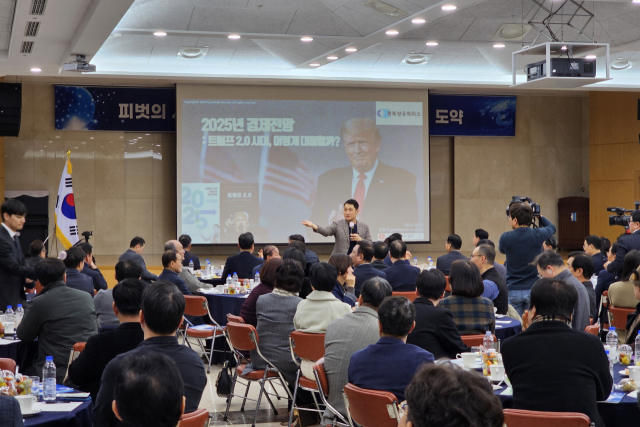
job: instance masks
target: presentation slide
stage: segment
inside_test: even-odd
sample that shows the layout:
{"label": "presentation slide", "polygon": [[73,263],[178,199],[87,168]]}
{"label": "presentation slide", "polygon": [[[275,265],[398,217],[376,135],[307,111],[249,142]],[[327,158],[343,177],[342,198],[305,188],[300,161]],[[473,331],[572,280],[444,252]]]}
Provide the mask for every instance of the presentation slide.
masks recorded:
{"label": "presentation slide", "polygon": [[392,233],[401,232],[405,241],[429,241],[428,147],[425,143],[427,110],[422,102],[197,99],[180,99],[178,190],[178,232],[189,234],[195,244],[237,243],[238,234],[250,231],[258,243],[287,243],[290,234],[303,234],[308,242],[333,243],[333,239],[324,237],[301,225],[301,220],[310,220],[321,227],[343,218],[343,203],[350,198],[360,202],[359,220],[368,225],[374,241],[383,240]]}

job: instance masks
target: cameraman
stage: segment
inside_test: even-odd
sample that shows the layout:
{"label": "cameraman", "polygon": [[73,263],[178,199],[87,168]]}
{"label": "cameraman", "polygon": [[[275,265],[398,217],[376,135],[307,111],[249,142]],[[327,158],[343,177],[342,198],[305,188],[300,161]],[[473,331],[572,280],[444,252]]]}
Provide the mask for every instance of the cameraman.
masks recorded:
{"label": "cameraman", "polygon": [[532,263],[538,254],[542,253],[542,244],[556,233],[555,225],[541,215],[539,219],[540,228],[532,228],[534,216],[532,208],[528,204],[520,203],[514,203],[509,208],[509,220],[513,230],[502,234],[499,241],[499,252],[506,254],[507,284],[509,295],[509,304],[513,306],[520,316],[530,308],[530,294],[532,286],[538,279],[537,267]]}
{"label": "cameraman", "polygon": [[624,259],[627,253],[633,249],[640,250],[640,233],[637,231],[640,230],[640,210],[634,210],[631,214],[629,225],[629,234],[621,236],[618,240],[618,248],[616,253],[616,257],[614,261],[605,263],[604,266],[607,270],[609,272],[613,274],[617,277],[621,277],[623,267]]}

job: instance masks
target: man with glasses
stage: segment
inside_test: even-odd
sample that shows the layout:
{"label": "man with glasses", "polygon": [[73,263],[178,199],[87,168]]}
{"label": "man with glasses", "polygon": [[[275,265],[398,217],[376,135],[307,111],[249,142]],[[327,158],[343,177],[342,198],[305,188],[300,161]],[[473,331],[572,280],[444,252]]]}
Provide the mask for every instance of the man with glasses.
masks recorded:
{"label": "man with glasses", "polygon": [[633,249],[640,250],[640,233],[638,232],[640,229],[640,210],[636,210],[631,213],[629,225],[629,234],[620,238],[618,241],[618,247],[615,260],[612,262],[608,262],[604,264],[604,268],[609,272],[613,274],[617,277],[621,277],[623,267],[624,259],[627,253]]}
{"label": "man with glasses", "polygon": [[479,245],[474,250],[470,259],[479,269],[482,277],[485,290],[482,296],[491,299],[497,309],[498,314],[506,315],[508,310],[508,291],[506,283],[494,267],[495,253],[495,249],[489,245]]}

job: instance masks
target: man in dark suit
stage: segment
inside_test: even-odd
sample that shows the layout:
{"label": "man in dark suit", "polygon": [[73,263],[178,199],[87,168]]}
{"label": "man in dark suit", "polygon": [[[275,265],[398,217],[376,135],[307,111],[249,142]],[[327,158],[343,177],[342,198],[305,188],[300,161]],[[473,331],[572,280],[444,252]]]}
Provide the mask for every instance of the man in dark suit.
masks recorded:
{"label": "man in dark suit", "polygon": [[457,234],[453,234],[448,236],[445,246],[447,254],[441,256],[437,258],[436,267],[438,270],[442,271],[445,276],[448,276],[450,271],[451,265],[454,261],[463,260],[470,260],[459,252],[462,245],[462,240]]}
{"label": "man in dark suit", "polygon": [[182,270],[182,259],[180,253],[176,250],[166,250],[162,256],[162,263],[164,268],[162,272],[158,277],[158,280],[167,281],[177,286],[183,295],[193,295],[186,286],[185,282],[179,277],[179,274]]}
{"label": "man in dark suit", "polygon": [[421,271],[416,280],[416,290],[418,297],[413,302],[416,312],[416,326],[407,338],[407,343],[415,345],[431,353],[436,360],[443,357],[454,359],[457,354],[470,351],[469,347],[462,341],[450,310],[437,305],[439,300],[443,298],[446,286],[446,279],[443,273],[436,269]]}
{"label": "man in dark suit", "polygon": [[[389,247],[393,241],[398,240],[402,240],[402,234],[398,233],[393,233],[384,240],[384,243]],[[387,267],[389,267],[393,264],[389,255],[388,251],[387,250],[387,255],[383,260],[383,261]]]}
{"label": "man in dark suit", "polygon": [[404,390],[422,364],[435,362],[432,354],[412,344],[406,344],[407,336],[415,326],[415,309],[413,305],[406,297],[389,297],[379,307],[378,311],[380,338],[376,344],[370,345],[364,349],[356,352],[351,356],[348,372],[349,382],[361,388],[392,392],[400,402],[404,401]]}
{"label": "man in dark suit", "polygon": [[90,277],[82,273],[84,266],[84,262],[86,255],[84,251],[79,246],[73,246],[66,251],[66,258],[63,260],[66,267],[66,283],[68,287],[87,292],[93,297],[95,290],[94,291],[93,281]]}
{"label": "man in dark suit", "polygon": [[69,367],[68,373],[70,382],[82,391],[91,393],[91,398],[95,403],[103,372],[109,362],[118,355],[134,349],[143,341],[144,337],[139,321],[139,314],[143,291],[147,283],[137,279],[125,279],[113,288],[113,311],[120,323],[115,330],[95,335],[89,338],[84,349],[80,355]]}
{"label": "man in dark suit", "polygon": [[364,240],[357,244],[350,255],[354,268],[353,273],[355,277],[355,296],[359,297],[361,288],[365,281],[374,277],[380,277],[387,280],[386,274],[372,266],[371,262],[374,255],[374,250],[371,242]]}
{"label": "man in dark suit", "polygon": [[415,291],[416,287],[416,278],[420,272],[419,268],[411,265],[409,261],[405,259],[405,257],[407,250],[406,244],[401,240],[396,240],[389,245],[389,252],[392,263],[392,265],[383,271],[386,275],[389,282],[392,287],[394,292],[406,292]]}
{"label": "man in dark suit", "polygon": [[192,244],[192,240],[189,235],[183,234],[178,239],[179,243],[181,244],[185,251],[183,262],[183,267],[189,267],[190,261],[193,261],[195,270],[200,270],[201,268],[199,257],[195,255],[190,252]]}
{"label": "man in dark suit", "polygon": [[[326,226],[340,219],[343,201],[354,198],[361,206],[360,219],[370,224],[373,235],[380,233],[380,229],[406,228],[406,224],[413,224],[417,222],[418,206],[416,195],[416,176],[404,169],[387,165],[378,159],[378,154],[381,144],[381,136],[374,120],[369,118],[354,118],[344,123],[341,130],[342,140],[351,165],[330,170],[321,175],[318,179],[317,191],[311,217],[311,221],[321,226]],[[402,206],[402,209],[389,209],[388,206]]]}
{"label": "man in dark suit", "polygon": [[263,260],[251,254],[254,252],[254,238],[251,232],[247,232],[240,235],[238,239],[238,246],[240,250],[239,254],[226,258],[225,266],[222,275],[222,279],[225,280],[229,275],[233,276],[234,273],[237,273],[239,279],[252,279],[252,272],[254,267],[262,263]]}
{"label": "man in dark suit", "polygon": [[9,304],[16,308],[18,304],[24,304],[26,300],[24,292],[25,283],[25,279],[35,280],[35,273],[32,267],[27,266],[23,255],[18,236],[25,223],[27,210],[23,203],[16,199],[10,199],[1,204],[0,210],[3,222],[0,228],[0,310],[5,310]]}
{"label": "man in dark suit", "polygon": [[143,253],[145,246],[145,241],[143,238],[136,236],[131,240],[129,249],[119,257],[119,261],[132,260],[142,266],[143,270],[142,279],[148,282],[158,280],[158,276],[149,272],[146,267],[146,264],[141,254]]}
{"label": "man in dark suit", "polygon": [[281,258],[277,247],[273,245],[266,245],[262,251],[262,260],[261,264],[255,266],[252,270],[252,278],[255,277],[255,274],[260,272],[261,269],[264,264],[271,259],[277,258]]}
{"label": "man in dark suit", "polygon": [[[507,376],[512,384],[515,409],[558,412],[574,412],[586,414],[597,427],[605,426],[598,412],[597,402],[606,400],[612,389],[613,380],[609,371],[609,362],[599,337],[574,330],[570,327],[573,310],[578,300],[578,294],[574,286],[562,280],[548,278],[537,281],[532,288],[530,296],[531,308],[529,313],[523,317],[523,332],[504,341],[500,347]],[[571,388],[571,393],[566,393],[568,384]]]}
{"label": "man in dark suit", "polygon": [[[304,252],[306,260],[308,264],[315,264],[320,262],[319,259],[318,255],[314,252],[310,250],[305,247],[305,251]],[[289,243],[290,245],[292,241],[299,241],[305,244],[306,246],[305,237],[299,234],[294,234],[289,236]]]}
{"label": "man in dark suit", "polygon": [[107,283],[104,277],[96,265],[93,260],[92,252],[93,248],[88,242],[84,242],[77,245],[85,252],[85,257],[84,266],[82,270],[82,273],[88,276],[92,279],[93,285],[96,292],[108,289]]}
{"label": "man in dark suit", "polygon": [[594,274],[597,276],[604,269],[604,265],[607,261],[607,257],[601,251],[602,244],[602,240],[599,236],[591,235],[586,237],[583,244],[583,248],[584,252],[592,258],[594,262]]}
{"label": "man in dark suit", "polygon": [[631,213],[631,218],[629,224],[629,230],[630,234],[623,236],[618,239],[618,247],[615,260],[612,262],[605,262],[604,267],[616,277],[621,277],[625,257],[628,252],[634,249],[640,250],[640,210],[636,210]]}
{"label": "man in dark suit", "polygon": [[483,296],[493,301],[494,305],[497,309],[497,314],[506,315],[508,310],[508,289],[505,281],[498,272],[494,266],[495,254],[495,249],[491,246],[487,244],[477,246],[472,253],[471,260],[478,268],[481,274],[485,289]]}
{"label": "man in dark suit", "polygon": [[0,395],[0,424],[4,427],[23,427],[23,420],[22,415],[19,404],[17,399],[11,396]]}
{"label": "man in dark suit", "polygon": [[165,355],[174,360],[180,372],[184,386],[184,395],[186,399],[185,414],[197,410],[207,381],[206,371],[203,363],[198,354],[187,346],[180,345],[176,337],[176,331],[182,322],[185,305],[184,297],[174,285],[163,281],[159,281],[151,286],[147,286],[143,292],[142,301],[139,319],[144,335],[144,340],[136,349],[118,356],[110,362],[104,370],[93,414],[93,426],[102,427],[115,425],[116,421],[112,408],[116,380],[120,371],[121,361],[125,355],[141,354],[151,351]]}
{"label": "man in dark suit", "polygon": [[375,268],[379,270],[384,270],[389,266],[383,261],[387,258],[389,251],[387,244],[381,241],[373,243],[374,255],[371,265]]}

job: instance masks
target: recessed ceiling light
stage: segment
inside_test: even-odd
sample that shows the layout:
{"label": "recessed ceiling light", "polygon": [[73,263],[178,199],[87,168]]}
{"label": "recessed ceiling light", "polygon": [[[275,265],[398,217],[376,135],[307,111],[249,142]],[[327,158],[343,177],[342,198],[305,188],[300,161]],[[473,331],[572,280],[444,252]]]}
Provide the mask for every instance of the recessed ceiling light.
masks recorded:
{"label": "recessed ceiling light", "polygon": [[351,47],[347,48],[346,47],[345,51],[350,52],[356,52],[357,50],[357,48]]}
{"label": "recessed ceiling light", "polygon": [[148,136],[151,134],[147,133],[144,135]]}
{"label": "recessed ceiling light", "polygon": [[302,37],[301,40],[303,42],[309,42],[313,41],[313,38],[312,37],[304,36],[306,37]]}
{"label": "recessed ceiling light", "polygon": [[632,0],[632,3],[640,3],[640,0]]}
{"label": "recessed ceiling light", "polygon": [[313,63],[309,64],[311,67],[318,67],[321,65],[318,63]]}
{"label": "recessed ceiling light", "polygon": [[426,42],[426,45],[429,46],[437,46],[438,44],[439,43],[434,41],[433,41]]}
{"label": "recessed ceiling light", "polygon": [[412,20],[412,23],[415,24],[423,24],[427,21],[425,19],[421,18],[416,18]]}
{"label": "recessed ceiling light", "polygon": [[35,67],[34,67],[30,69],[31,72],[38,73],[42,71],[41,68]]}
{"label": "recessed ceiling light", "polygon": [[443,7],[442,5],[442,10],[445,11],[452,11],[457,9],[457,6],[453,5],[444,5]]}
{"label": "recessed ceiling light", "polygon": [[327,59],[330,60],[337,60],[338,58],[338,56],[328,56]]}
{"label": "recessed ceiling light", "polygon": [[504,48],[505,46],[506,45],[501,43],[497,43],[492,46],[495,48]]}
{"label": "recessed ceiling light", "polygon": [[155,33],[154,31],[154,36],[161,37],[163,37],[167,35],[167,33],[163,31],[156,31]]}
{"label": "recessed ceiling light", "polygon": [[229,37],[227,38],[235,40],[237,39],[239,39],[242,37],[239,35],[235,34],[231,34],[227,36]]}
{"label": "recessed ceiling light", "polygon": [[585,59],[591,60],[593,59],[597,59],[597,56],[595,55],[589,55],[585,56]]}
{"label": "recessed ceiling light", "polygon": [[390,36],[394,36],[399,34],[400,33],[396,30],[390,30],[386,31],[386,34]]}

